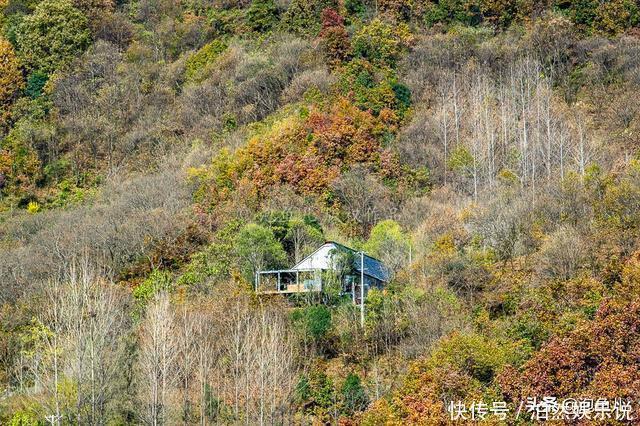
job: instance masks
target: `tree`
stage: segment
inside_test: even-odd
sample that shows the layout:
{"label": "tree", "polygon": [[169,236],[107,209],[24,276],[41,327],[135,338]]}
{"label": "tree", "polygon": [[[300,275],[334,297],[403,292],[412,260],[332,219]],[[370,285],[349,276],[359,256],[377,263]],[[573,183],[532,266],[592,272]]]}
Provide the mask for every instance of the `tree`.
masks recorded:
{"label": "tree", "polygon": [[252,282],[252,278],[257,271],[265,269],[266,267],[275,268],[283,265],[286,260],[286,253],[270,229],[260,225],[251,223],[242,228],[237,237],[236,253],[242,266],[242,270],[246,279]]}
{"label": "tree", "polygon": [[323,350],[323,345],[327,343],[332,324],[332,315],[330,309],[323,305],[313,305],[298,309],[293,312],[291,317],[298,330],[302,331],[304,341],[310,341],[319,352]]}
{"label": "tree", "polygon": [[24,85],[23,77],[19,67],[19,64],[11,43],[0,36],[0,122],[2,122],[8,107],[15,98],[18,92]]}
{"label": "tree", "polygon": [[365,250],[381,260],[394,273],[405,265],[409,263],[409,255],[411,248],[411,244],[408,237],[396,221],[389,219],[377,223],[373,228],[368,241],[364,246]]}
{"label": "tree", "polygon": [[25,351],[25,361],[29,363],[27,370],[36,387],[42,390],[49,397],[44,403],[47,412],[65,416],[71,423],[88,424],[105,424],[115,414],[113,410],[120,380],[124,373],[123,358],[128,327],[127,295],[111,282],[107,281],[91,263],[88,258],[63,265],[64,279],[54,278],[42,284],[46,305],[41,309],[25,337],[28,347]]}
{"label": "tree", "polygon": [[171,398],[178,376],[178,368],[177,361],[179,346],[175,313],[166,291],[157,294],[148,309],[141,329],[139,367],[141,382],[139,389],[139,397],[143,405],[140,411],[141,416],[147,424],[156,425],[171,423],[172,407]]}
{"label": "tree", "polygon": [[393,220],[388,219],[380,222],[373,227],[369,238],[364,247],[365,251],[380,259],[394,274],[408,263],[411,248],[409,238],[402,230],[399,224]]}
{"label": "tree", "polygon": [[316,245],[322,242],[323,238],[322,230],[310,224],[307,217],[303,218],[295,217],[289,220],[286,240],[292,245],[294,262],[297,263]]}
{"label": "tree", "polygon": [[50,73],[67,63],[89,46],[91,40],[87,17],[68,0],[45,0],[37,6],[33,14],[25,17],[18,29],[16,36],[19,49],[19,55],[25,67],[32,72],[37,70]]}
{"label": "tree", "polygon": [[355,167],[340,177],[334,184],[334,190],[349,220],[360,226],[359,231],[364,234],[380,219],[392,208],[388,200],[388,189],[382,185],[363,167]]}

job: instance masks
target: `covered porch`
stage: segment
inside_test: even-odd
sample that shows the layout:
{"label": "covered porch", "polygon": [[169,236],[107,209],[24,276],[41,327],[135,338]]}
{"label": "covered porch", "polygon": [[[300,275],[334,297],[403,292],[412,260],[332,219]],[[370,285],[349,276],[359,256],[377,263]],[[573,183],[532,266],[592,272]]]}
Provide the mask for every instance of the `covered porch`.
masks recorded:
{"label": "covered porch", "polygon": [[261,271],[256,274],[255,283],[254,282],[256,293],[263,294],[291,294],[296,293],[319,292],[322,290],[322,271],[319,269],[286,269],[280,270]]}

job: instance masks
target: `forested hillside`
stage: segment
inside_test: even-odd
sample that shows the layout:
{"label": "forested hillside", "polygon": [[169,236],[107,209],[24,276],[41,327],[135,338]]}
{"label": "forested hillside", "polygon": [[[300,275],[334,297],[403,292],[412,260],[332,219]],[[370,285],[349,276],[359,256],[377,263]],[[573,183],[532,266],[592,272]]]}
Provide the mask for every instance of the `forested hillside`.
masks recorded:
{"label": "forested hillside", "polygon": [[[636,400],[640,390],[640,7],[634,0],[0,0],[0,423],[14,426],[56,424],[252,424],[430,425],[451,423],[450,404],[506,403],[506,420],[486,417],[494,423],[530,424],[531,412],[515,418],[517,406],[530,397]],[[308,296],[256,295],[254,272],[292,266],[329,239],[377,257],[391,270],[391,282],[382,290],[369,290],[362,325],[359,306],[335,289]],[[615,416],[574,420],[576,424],[618,424]],[[638,401],[631,416],[640,420]]]}

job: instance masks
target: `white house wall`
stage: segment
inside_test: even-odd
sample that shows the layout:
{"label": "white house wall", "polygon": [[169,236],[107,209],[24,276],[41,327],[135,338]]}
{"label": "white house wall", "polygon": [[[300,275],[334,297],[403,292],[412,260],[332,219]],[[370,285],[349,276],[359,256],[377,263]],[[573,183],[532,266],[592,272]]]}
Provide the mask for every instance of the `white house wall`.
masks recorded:
{"label": "white house wall", "polygon": [[337,247],[331,243],[326,243],[318,249],[311,255],[304,259],[299,263],[291,269],[297,270],[308,269],[319,269],[326,270],[332,268],[331,261],[331,251]]}

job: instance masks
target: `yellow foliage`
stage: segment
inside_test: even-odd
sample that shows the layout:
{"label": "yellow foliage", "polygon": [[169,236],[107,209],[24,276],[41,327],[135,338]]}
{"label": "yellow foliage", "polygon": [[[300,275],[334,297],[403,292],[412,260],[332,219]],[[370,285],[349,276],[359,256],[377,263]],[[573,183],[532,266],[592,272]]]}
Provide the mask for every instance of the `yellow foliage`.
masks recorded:
{"label": "yellow foliage", "polygon": [[40,211],[40,207],[39,203],[35,201],[30,201],[32,202],[29,202],[27,207],[27,211],[32,214],[38,213]]}

